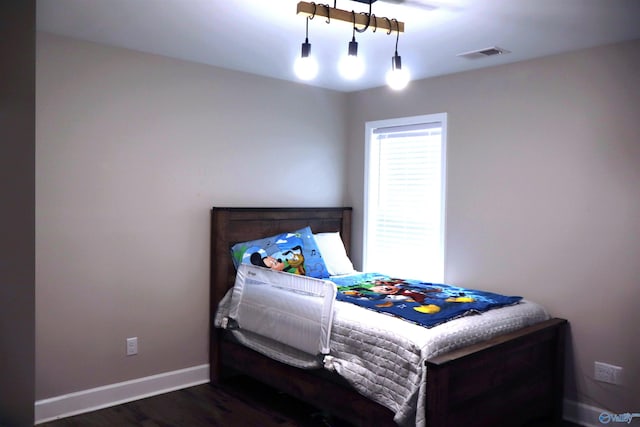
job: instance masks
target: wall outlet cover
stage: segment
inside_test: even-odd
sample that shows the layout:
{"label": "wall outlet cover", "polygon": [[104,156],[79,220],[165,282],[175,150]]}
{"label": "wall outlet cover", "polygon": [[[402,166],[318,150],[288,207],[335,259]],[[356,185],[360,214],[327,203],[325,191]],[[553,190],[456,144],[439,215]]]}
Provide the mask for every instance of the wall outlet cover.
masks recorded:
{"label": "wall outlet cover", "polygon": [[621,384],[622,380],[622,372],[623,368],[618,366],[596,361],[594,364],[594,380],[614,384]]}
{"label": "wall outlet cover", "polygon": [[136,337],[126,338],[126,352],[127,356],[136,355],[138,352],[138,338]]}

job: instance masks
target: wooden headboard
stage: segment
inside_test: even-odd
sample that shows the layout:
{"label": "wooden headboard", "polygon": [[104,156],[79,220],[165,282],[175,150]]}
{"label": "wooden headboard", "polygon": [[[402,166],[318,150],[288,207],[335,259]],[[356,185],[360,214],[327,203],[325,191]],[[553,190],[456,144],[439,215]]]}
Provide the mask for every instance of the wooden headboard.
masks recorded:
{"label": "wooden headboard", "polygon": [[247,208],[213,207],[211,213],[212,224],[211,230],[210,315],[210,368],[212,381],[217,381],[220,370],[219,343],[221,332],[214,326],[213,321],[219,302],[235,282],[235,268],[232,261],[230,248],[236,243],[248,241],[293,231],[309,226],[314,233],[340,231],[348,255],[351,243],[351,230],[352,208],[348,207],[324,208]]}
{"label": "wooden headboard", "polygon": [[236,243],[272,236],[280,233],[294,231],[309,226],[314,233],[339,231],[349,254],[351,239],[351,226],[352,208],[348,207],[326,208],[245,208],[213,207],[212,212],[211,243],[211,289],[211,309],[213,314],[220,300],[229,288],[233,286],[235,275],[235,270],[231,257],[230,248]]}

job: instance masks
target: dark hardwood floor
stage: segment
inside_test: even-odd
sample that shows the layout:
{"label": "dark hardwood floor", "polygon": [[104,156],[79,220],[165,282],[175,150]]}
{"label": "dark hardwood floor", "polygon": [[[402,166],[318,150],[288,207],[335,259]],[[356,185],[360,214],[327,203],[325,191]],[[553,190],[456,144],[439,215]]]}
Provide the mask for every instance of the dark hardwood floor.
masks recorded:
{"label": "dark hardwood floor", "polygon": [[[207,384],[176,391],[92,412],[41,424],[40,427],[237,427],[353,427],[348,423],[331,417],[293,398],[245,377],[228,378],[222,388]],[[567,422],[562,427],[580,427]],[[530,427],[546,427],[538,424]]]}
{"label": "dark hardwood floor", "polygon": [[258,427],[350,427],[346,423],[331,419],[314,408],[258,382],[242,376],[227,379],[223,388],[206,384],[143,399],[113,407],[41,424],[38,427],[202,427],[233,427],[237,426]]}

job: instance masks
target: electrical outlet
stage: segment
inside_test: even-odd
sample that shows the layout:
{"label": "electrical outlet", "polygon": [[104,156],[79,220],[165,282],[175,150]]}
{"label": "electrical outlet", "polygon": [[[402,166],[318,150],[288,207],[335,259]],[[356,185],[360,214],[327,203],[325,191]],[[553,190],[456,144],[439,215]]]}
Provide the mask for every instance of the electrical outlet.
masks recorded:
{"label": "electrical outlet", "polygon": [[596,361],[594,364],[594,379],[598,381],[619,385],[622,381],[622,372],[623,368],[618,366],[612,365],[605,363]]}
{"label": "electrical outlet", "polygon": [[138,352],[138,338],[136,337],[126,338],[126,352],[127,356],[136,355]]}

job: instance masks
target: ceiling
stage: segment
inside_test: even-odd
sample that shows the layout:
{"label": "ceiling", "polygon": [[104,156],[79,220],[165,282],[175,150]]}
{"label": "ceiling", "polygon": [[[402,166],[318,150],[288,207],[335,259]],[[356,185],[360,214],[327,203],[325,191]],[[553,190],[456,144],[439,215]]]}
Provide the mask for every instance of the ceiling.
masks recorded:
{"label": "ceiling", "polygon": [[[296,14],[296,0],[37,0],[37,30],[109,45],[123,47],[285,80],[298,81],[293,72],[293,61],[298,57],[305,34],[305,17]],[[580,49],[640,38],[640,0],[379,0],[372,4],[372,12],[378,17],[394,18],[405,23],[405,33],[400,34],[398,49],[404,67],[409,69],[413,80],[513,62]],[[325,17],[318,16],[309,23],[309,40],[320,67],[318,78],[306,84],[347,92],[385,85],[385,73],[390,68],[396,39],[382,30],[356,33],[359,49],[366,62],[365,75],[357,81],[346,81],[339,76],[336,65],[340,57],[345,54],[352,35],[352,24],[333,20],[328,25]],[[506,49],[509,53],[475,59],[459,58],[458,54],[495,46]],[[334,0],[338,9],[368,13],[369,5],[348,0]]]}

